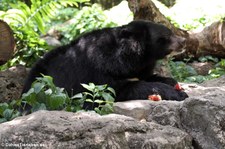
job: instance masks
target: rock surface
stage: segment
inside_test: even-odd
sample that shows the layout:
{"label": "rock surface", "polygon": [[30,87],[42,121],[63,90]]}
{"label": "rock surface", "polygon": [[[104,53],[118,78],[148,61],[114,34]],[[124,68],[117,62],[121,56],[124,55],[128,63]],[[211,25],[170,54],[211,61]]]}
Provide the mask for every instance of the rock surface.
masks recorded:
{"label": "rock surface", "polygon": [[15,67],[12,67],[9,69],[0,72],[0,103],[3,102],[7,102],[13,99],[18,99],[20,96],[25,79],[27,75],[26,67],[19,65]]}
{"label": "rock surface", "polygon": [[221,77],[213,80],[207,81],[199,85],[193,84],[182,84],[186,92],[188,92],[189,98],[184,101],[180,102],[172,101],[161,101],[157,102],[140,100],[117,103],[114,105],[115,113],[125,115],[139,119],[144,119],[149,122],[153,121],[159,124],[166,126],[170,125],[178,128],[185,131],[193,137],[193,145],[195,148],[212,149],[225,149],[225,76]]}
{"label": "rock surface", "polygon": [[18,146],[25,148],[34,148],[59,149],[65,148],[66,149],[109,149],[142,149],[140,148],[149,149],[155,148],[164,149],[187,149],[192,148],[192,138],[186,133],[174,127],[160,125],[153,122],[139,121],[132,118],[120,115],[112,114],[104,116],[99,116],[98,114],[89,112],[82,112],[74,113],[59,111],[39,111],[26,116],[17,118],[9,122],[0,124],[0,135],[1,141],[0,148],[9,148],[7,147],[15,148]]}

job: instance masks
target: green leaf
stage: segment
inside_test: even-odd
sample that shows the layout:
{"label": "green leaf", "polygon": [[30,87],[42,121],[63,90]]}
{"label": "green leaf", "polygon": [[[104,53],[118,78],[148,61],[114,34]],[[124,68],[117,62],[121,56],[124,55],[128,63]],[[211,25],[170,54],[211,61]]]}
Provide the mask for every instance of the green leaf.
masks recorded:
{"label": "green leaf", "polygon": [[17,100],[13,100],[9,103],[9,107],[14,108],[12,107],[19,106],[21,105],[21,99]]}
{"label": "green leaf", "polygon": [[93,103],[94,101],[90,99],[87,99],[84,101]]}
{"label": "green leaf", "polygon": [[71,99],[77,99],[75,98],[82,99],[83,98],[83,94],[81,93],[79,93],[71,97]]}
{"label": "green leaf", "polygon": [[102,107],[101,110],[101,115],[103,115],[108,114],[113,112],[113,104],[107,104],[100,106]]}
{"label": "green leaf", "polygon": [[114,98],[108,93],[104,93],[106,92],[102,93],[102,97],[107,101],[113,102],[114,100]]}
{"label": "green leaf", "polygon": [[0,118],[0,123],[6,122],[8,120],[5,118]]}
{"label": "green leaf", "polygon": [[41,77],[37,78],[37,80],[45,82],[49,87],[55,87],[54,83],[53,82],[53,78],[51,76],[47,76],[42,74],[43,77]]}
{"label": "green leaf", "polygon": [[97,107],[93,109],[95,110],[93,111],[97,111],[95,112],[101,115],[101,110]]}
{"label": "green leaf", "polygon": [[94,100],[95,103],[101,104],[105,102],[106,101],[100,100]]}
{"label": "green leaf", "polygon": [[3,116],[6,120],[10,120],[12,117],[13,111],[15,110],[7,109],[3,112]]}
{"label": "green leaf", "polygon": [[14,112],[11,118],[11,120],[19,116],[21,116],[21,113],[18,111],[14,111],[15,113]]}
{"label": "green leaf", "polygon": [[61,106],[62,108],[65,103],[66,98],[65,95],[61,94],[57,95],[51,95],[50,100],[50,105],[49,105],[51,110],[60,110]]}
{"label": "green leaf", "polygon": [[32,107],[31,111],[34,112],[40,110],[46,110],[47,109],[45,104],[43,103],[37,103]]}
{"label": "green leaf", "polygon": [[92,94],[88,92],[83,92],[83,93],[86,97],[87,95],[93,97],[93,94]]}
{"label": "green leaf", "polygon": [[40,14],[41,13],[36,13],[35,17],[34,15],[34,20],[36,21],[38,29],[43,33],[45,33],[44,21],[43,23],[42,18]]}
{"label": "green leaf", "polygon": [[88,84],[81,84],[84,88],[92,92],[94,91],[95,85],[91,84],[87,85]]}
{"label": "green leaf", "polygon": [[3,112],[10,106],[6,103],[0,103],[0,115],[4,116],[3,115]]}
{"label": "green leaf", "polygon": [[42,83],[37,82],[37,84],[36,82],[33,86],[34,90],[34,92],[37,94],[46,86]]}
{"label": "green leaf", "polygon": [[47,95],[49,95],[53,94],[52,88],[49,88],[49,89],[45,91],[46,96]]}
{"label": "green leaf", "polygon": [[[23,94],[22,99],[23,100],[27,102],[28,104],[33,105],[36,101],[36,93],[35,95],[34,90],[32,87],[28,92],[28,93],[27,94]],[[29,93],[30,90],[32,92]]]}
{"label": "green leaf", "polygon": [[107,85],[97,85],[96,88],[98,91],[102,91],[106,89]]}
{"label": "green leaf", "polygon": [[110,87],[107,87],[107,90],[111,92],[111,94],[112,92],[115,97],[116,95],[116,93],[114,89]]}
{"label": "green leaf", "polygon": [[32,87],[27,93],[23,93],[22,96],[22,98],[27,98],[25,97],[29,96],[34,93],[34,89]]}

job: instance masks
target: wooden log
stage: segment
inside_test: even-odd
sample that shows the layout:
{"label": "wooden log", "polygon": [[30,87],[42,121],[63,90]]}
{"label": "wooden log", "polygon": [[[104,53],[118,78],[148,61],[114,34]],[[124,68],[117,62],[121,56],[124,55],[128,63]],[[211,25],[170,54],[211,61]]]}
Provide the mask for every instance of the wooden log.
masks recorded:
{"label": "wooden log", "polygon": [[13,33],[8,24],[1,20],[0,21],[0,65],[1,65],[7,62],[12,56],[14,52],[15,46],[15,41],[13,35]]}

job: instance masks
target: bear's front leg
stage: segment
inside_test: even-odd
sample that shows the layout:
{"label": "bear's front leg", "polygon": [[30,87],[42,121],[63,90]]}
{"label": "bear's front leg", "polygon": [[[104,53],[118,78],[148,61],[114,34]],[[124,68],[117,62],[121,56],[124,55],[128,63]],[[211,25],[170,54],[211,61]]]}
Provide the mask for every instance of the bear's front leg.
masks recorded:
{"label": "bear's front leg", "polygon": [[121,88],[115,88],[115,89],[117,93],[116,101],[124,101],[138,99],[147,99],[149,95],[157,94],[161,96],[162,100],[172,100],[181,101],[188,97],[188,95],[184,92],[175,90],[174,87],[171,86],[163,83],[157,82],[136,81],[128,81],[122,86],[119,87]]}

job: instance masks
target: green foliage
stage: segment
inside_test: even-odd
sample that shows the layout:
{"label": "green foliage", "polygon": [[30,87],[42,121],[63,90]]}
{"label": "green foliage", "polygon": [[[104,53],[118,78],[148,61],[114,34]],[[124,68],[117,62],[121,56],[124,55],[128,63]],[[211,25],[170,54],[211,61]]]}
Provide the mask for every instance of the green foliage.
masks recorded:
{"label": "green foliage", "polygon": [[17,51],[15,54],[14,58],[6,64],[10,67],[16,64],[20,64],[25,65],[29,67],[31,67],[35,61],[41,57],[44,53],[50,49],[50,48],[44,40],[39,37],[38,33],[34,33],[28,29],[26,28],[21,27],[21,28],[14,29],[14,35],[16,39]]}
{"label": "green foliage", "polygon": [[171,72],[173,76],[177,81],[182,81],[180,82],[184,81],[184,78],[191,76],[197,75],[197,73],[191,66],[185,65],[187,64],[181,61],[177,61],[177,62],[170,61],[169,64],[171,71]]}
{"label": "green foliage", "polygon": [[98,113],[102,115],[104,114],[108,114],[113,112],[113,108],[114,98],[116,96],[115,92],[113,88],[109,87],[106,85],[100,85],[96,86],[95,84],[91,83],[88,84],[90,85],[85,84],[81,84],[84,88],[88,90],[88,92],[84,92],[76,95],[72,98],[77,98],[83,101],[88,102],[92,104],[92,108],[93,107],[97,105],[99,106],[94,109],[97,113]]}
{"label": "green foliage", "polygon": [[107,19],[107,17],[104,13],[104,12],[100,6],[96,4],[95,4],[90,7],[88,6],[83,7],[81,10],[77,9],[72,10],[70,9],[66,9],[69,11],[64,11],[64,13],[60,12],[62,13],[56,16],[58,16],[55,20],[55,22],[58,22],[64,16],[69,13],[70,15],[73,11],[74,15],[74,18],[69,21],[62,26],[63,25],[57,26],[54,28],[59,31],[63,36],[61,40],[63,44],[66,44],[73,40],[82,34],[86,32],[91,31],[95,29],[98,29],[106,27],[114,27],[117,25],[114,23],[109,19]]}
{"label": "green foliage", "polygon": [[89,92],[80,93],[70,98],[63,88],[56,87],[53,82],[53,81],[52,77],[43,75],[43,77],[38,77],[34,83],[33,83],[31,88],[28,92],[23,94],[22,97],[22,102],[23,102],[32,106],[31,112],[33,112],[41,109],[54,110],[60,110],[65,109],[63,110],[75,112],[82,109],[84,102],[90,102],[94,104],[97,103],[100,105],[95,109],[96,112],[100,114],[104,114],[112,112],[112,105],[114,101],[115,91],[111,88],[106,85],[95,85],[92,83],[88,84],[90,85],[84,84],[82,84],[83,87],[89,91]]}
{"label": "green foliage", "polygon": [[39,31],[42,33],[45,33],[45,23],[50,21],[50,19],[55,17],[55,12],[61,8],[68,6],[68,5],[73,6],[73,5],[78,6],[78,2],[85,2],[88,0],[53,0],[55,1],[49,0],[31,0],[31,5],[30,7],[28,6],[24,3],[19,1],[15,4],[10,4],[13,9],[9,9],[5,15],[4,17],[8,17],[6,18],[11,22],[13,22],[21,26],[26,26],[26,28],[28,28],[34,31],[34,32]]}
{"label": "green foliage", "polygon": [[216,67],[213,69],[209,71],[209,74],[211,78],[217,78],[223,75],[225,75],[225,59],[220,59],[222,60],[215,65]]}
{"label": "green foliage", "polygon": [[217,63],[218,63],[219,59],[211,56],[212,55],[206,55],[208,56],[203,56],[198,58],[199,61],[202,62],[206,62],[211,61]]}
{"label": "green foliage", "polygon": [[0,0],[0,5],[1,3],[0,7],[0,11],[3,10],[1,11],[5,11],[11,8],[9,4],[12,3],[16,4],[15,3],[19,0]]}
{"label": "green foliage", "polygon": [[32,83],[32,87],[28,92],[23,94],[21,99],[12,101],[10,104],[6,103],[0,103],[0,123],[8,121],[13,119],[21,115],[20,110],[24,111],[27,104],[32,107],[30,111],[31,113],[40,110],[63,110],[71,112],[76,112],[82,110],[86,110],[83,107],[85,102],[89,102],[97,108],[93,109],[98,113],[102,115],[104,114],[108,114],[113,112],[113,105],[114,101],[115,93],[114,89],[105,85],[96,85],[92,83],[86,84],[80,84],[88,91],[81,93],[77,94],[70,98],[63,88],[56,87],[53,82],[53,77],[43,75],[43,77],[39,77]]}
{"label": "green foliage", "polygon": [[70,98],[66,92],[63,88],[56,87],[53,82],[53,78],[49,76],[44,76],[43,74],[43,77],[38,77],[35,82],[32,83],[32,87],[31,88],[28,92],[23,94],[21,99],[25,106],[27,104],[32,106],[31,112],[37,111],[42,109],[53,110],[64,110],[72,112],[75,112],[83,109],[84,102],[89,102],[93,103],[93,107],[95,103],[99,104],[97,108],[95,108],[95,111],[100,114],[107,114],[112,112],[112,107],[114,100],[115,92],[112,88],[107,86],[108,85],[95,85],[92,83],[88,84],[90,85],[84,84],[82,84],[83,87],[89,91],[87,92],[80,93]]}
{"label": "green foliage", "polygon": [[198,60],[201,62],[207,62],[212,61],[210,62],[216,63],[214,67],[214,68],[209,71],[208,75],[204,76],[196,74],[198,73],[192,67],[181,61],[173,62],[175,61],[169,61],[169,64],[171,72],[173,76],[177,81],[184,82],[192,82],[201,83],[204,81],[219,77],[223,75],[225,75],[225,59],[221,59],[219,62],[219,59],[208,55],[209,56],[204,56],[199,58]]}
{"label": "green foliage", "polygon": [[187,30],[191,30],[199,28],[204,28],[207,24],[208,23],[210,22],[209,18],[208,20],[206,16],[201,16],[203,17],[193,19],[193,22],[190,24],[184,24],[181,26],[178,27],[183,28]]}
{"label": "green foliage", "polygon": [[0,18],[7,22],[13,30],[15,35],[16,43],[18,49],[13,59],[5,65],[0,68],[0,69],[4,69],[11,66],[19,63],[28,66],[30,66],[48,50],[50,49],[45,42],[45,41],[40,38],[40,34],[44,34],[46,30],[46,23],[50,22],[50,19],[54,18],[57,11],[62,8],[68,5],[72,6],[73,5],[78,6],[78,3],[88,1],[86,0],[53,0],[55,1],[49,0],[31,0],[31,5],[30,7],[21,1],[17,1],[17,3],[10,3],[11,9],[5,12],[0,12]]}
{"label": "green foliage", "polygon": [[19,104],[20,106],[20,102],[19,100],[17,101],[13,100],[12,102],[8,104],[9,103],[0,103],[0,123],[1,123],[12,120],[13,119],[16,117],[20,116],[20,112],[17,110],[15,110],[16,106],[17,108]]}
{"label": "green foliage", "polygon": [[22,102],[23,102],[32,106],[31,112],[32,112],[43,109],[54,110],[62,110],[68,100],[70,100],[69,96],[66,93],[63,88],[56,87],[53,82],[53,81],[52,77],[48,76],[44,76],[42,77],[38,77],[34,83],[33,83],[31,88],[28,92],[23,94],[22,97]]}

